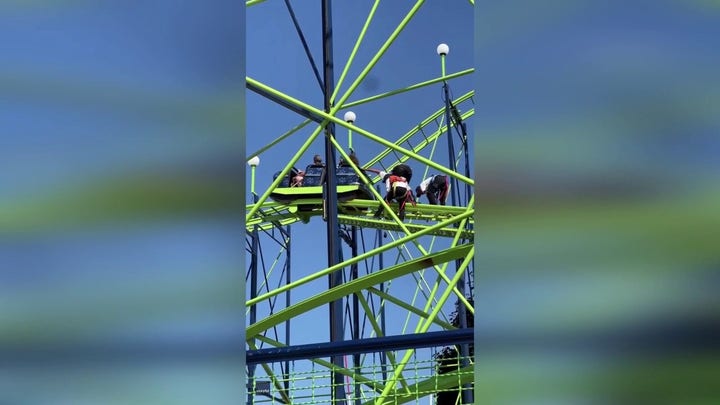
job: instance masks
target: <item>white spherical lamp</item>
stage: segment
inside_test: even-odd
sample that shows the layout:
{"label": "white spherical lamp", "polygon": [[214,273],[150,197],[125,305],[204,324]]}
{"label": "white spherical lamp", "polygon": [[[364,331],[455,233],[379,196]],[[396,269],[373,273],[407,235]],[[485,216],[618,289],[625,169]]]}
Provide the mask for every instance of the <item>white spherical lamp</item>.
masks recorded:
{"label": "white spherical lamp", "polygon": [[259,157],[258,156],[254,156],[254,157],[248,160],[248,164],[252,167],[255,167],[259,165],[260,161]]}
{"label": "white spherical lamp", "polygon": [[344,114],[344,119],[346,122],[353,123],[356,119],[356,115],[354,112],[350,111],[349,111]]}
{"label": "white spherical lamp", "polygon": [[438,55],[444,56],[448,54],[449,54],[449,47],[447,44],[443,43],[440,43],[442,44],[438,45],[436,50]]}

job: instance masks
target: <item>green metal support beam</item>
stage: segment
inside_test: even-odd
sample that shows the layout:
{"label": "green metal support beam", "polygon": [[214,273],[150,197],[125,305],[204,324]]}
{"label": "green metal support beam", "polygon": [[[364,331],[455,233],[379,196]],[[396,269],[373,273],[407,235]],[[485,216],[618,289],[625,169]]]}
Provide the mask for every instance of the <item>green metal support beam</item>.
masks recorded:
{"label": "green metal support beam", "polygon": [[[471,185],[475,184],[473,180],[419,155],[405,148],[399,146],[383,138],[334,116],[333,114],[337,112],[337,106],[329,114],[301,101],[283,94],[285,100],[290,102],[304,109],[325,119],[323,126],[325,122],[329,121],[346,128],[351,129],[356,133],[398,152],[407,155],[412,158],[441,172],[451,176],[467,184]],[[246,81],[254,87],[269,93],[274,92],[279,93],[279,92],[260,82],[247,76]],[[306,142],[296,156],[304,152],[308,145]],[[277,180],[271,187],[271,189],[277,186],[281,180]],[[250,212],[246,217],[250,217],[255,212]],[[291,164],[298,160],[294,157],[291,162]],[[312,134],[309,141],[315,140]],[[290,170],[289,169],[280,175],[282,176]],[[261,196],[260,203],[265,200]]]}
{"label": "green metal support beam", "polygon": [[383,93],[348,103],[342,106],[344,108],[348,108],[384,98],[420,88],[470,74],[474,72],[474,68],[470,68],[465,70],[448,75],[432,79],[403,88]]}
{"label": "green metal support beam", "polygon": [[[380,297],[385,300],[397,305],[411,313],[413,313],[425,319],[431,319],[430,314],[415,307],[403,301],[388,294],[373,287],[371,287],[366,290]],[[436,318],[431,321],[447,330],[458,329],[450,324]]]}
{"label": "green metal support beam", "polygon": [[292,283],[279,287],[268,293],[259,296],[246,302],[246,305],[251,305],[279,294],[327,275],[332,272],[359,262],[380,253],[409,242],[429,233],[433,230],[443,228],[456,222],[474,215],[472,211],[468,211],[455,217],[453,217],[429,227],[417,233],[400,238],[381,247],[369,251],[338,264],[304,277]]}
{"label": "green metal support beam", "polygon": [[[472,245],[462,245],[423,257],[375,272],[346,283],[305,300],[260,320],[246,329],[246,340],[251,340],[261,334],[261,332],[319,306],[392,279],[429,267],[465,257],[472,249]],[[255,300],[266,299],[261,296]],[[434,318],[437,314],[431,314]]]}
{"label": "green metal support beam", "polygon": [[[310,359],[308,360],[314,363],[323,366],[333,371],[338,372],[348,377],[352,378],[356,381],[368,387],[379,394],[385,388],[384,384],[355,373],[354,371],[346,368],[340,368],[335,366],[329,361],[321,359]],[[288,346],[265,336],[258,336],[257,339],[267,344],[269,344],[275,347],[284,347]]]}
{"label": "green metal support beam", "polygon": [[[414,333],[425,333],[429,328],[431,324],[431,320],[435,318],[442,308],[450,295],[454,286],[456,285],[474,255],[474,245],[465,257],[465,259],[458,269],[450,284],[446,290],[441,296],[438,303],[431,313],[430,317],[423,325],[422,321]],[[400,378],[405,367],[411,357],[414,350],[407,350],[405,355],[400,363],[399,367],[395,369],[393,375],[388,382],[380,398],[375,401],[375,405],[384,404],[383,398],[386,397],[395,386]]]}

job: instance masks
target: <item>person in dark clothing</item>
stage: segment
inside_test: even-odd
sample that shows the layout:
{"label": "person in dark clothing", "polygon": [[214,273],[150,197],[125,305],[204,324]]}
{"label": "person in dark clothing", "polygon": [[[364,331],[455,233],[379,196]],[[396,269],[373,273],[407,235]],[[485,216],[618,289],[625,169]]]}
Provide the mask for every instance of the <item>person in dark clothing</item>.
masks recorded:
{"label": "person in dark clothing", "polygon": [[313,162],[312,166],[319,167],[323,167],[325,166],[323,162],[322,158],[320,155],[316,154],[313,158]]}
{"label": "person in dark clothing", "polygon": [[398,164],[391,170],[391,174],[402,177],[404,177],[408,183],[410,183],[412,179],[412,170],[408,165],[404,164]]}
{"label": "person in dark clothing", "polygon": [[[350,160],[358,167],[360,167],[360,164],[358,159],[354,151],[351,151],[351,152],[349,156]],[[339,164],[338,166],[341,167],[351,167],[351,165],[343,159],[342,159]]]}
{"label": "person in dark clothing", "polygon": [[446,200],[449,193],[449,180],[447,176],[443,175],[435,175],[427,178],[415,189],[418,200],[422,194],[426,194],[430,204],[435,205],[439,203],[444,206],[446,204]]}
{"label": "person in dark clothing", "polygon": [[[384,199],[388,204],[394,200],[400,204],[398,216],[401,221],[405,219],[405,204],[409,201],[415,206],[415,201],[407,179],[405,177],[394,174],[382,171],[379,173],[386,186],[387,193]],[[378,218],[383,214],[384,206],[380,205],[373,217]]]}

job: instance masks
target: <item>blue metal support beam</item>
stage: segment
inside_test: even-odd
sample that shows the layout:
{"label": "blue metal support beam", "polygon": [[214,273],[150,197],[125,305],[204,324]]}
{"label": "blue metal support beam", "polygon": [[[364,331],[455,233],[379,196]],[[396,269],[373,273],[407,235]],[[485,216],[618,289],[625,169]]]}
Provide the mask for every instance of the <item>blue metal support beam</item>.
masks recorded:
{"label": "blue metal support beam", "polygon": [[[335,153],[333,141],[335,126],[332,122],[325,126],[325,137],[326,173],[324,184],[324,218],[327,223],[328,268],[340,263],[341,250],[340,231],[338,219],[338,210]],[[328,114],[332,109],[331,98],[334,89],[333,46],[332,35],[333,37],[332,21],[331,0],[321,0],[322,12],[324,108]],[[343,306],[341,299],[329,303],[329,312],[330,342],[339,342],[344,340]],[[331,372],[331,396],[333,404],[345,399],[343,375],[339,373]],[[328,275],[328,288],[331,289],[342,284],[343,269],[340,269]],[[344,368],[343,358],[339,356],[333,356],[330,361],[338,368]]]}
{"label": "blue metal support beam", "polygon": [[[451,118],[452,112],[452,107],[450,97],[449,84],[444,80],[443,85],[445,108],[445,114],[447,133],[449,161],[449,168],[457,173],[457,167],[455,159],[455,152],[452,134],[452,122]],[[450,178],[451,187],[450,191],[451,203],[454,207],[458,205],[460,195],[458,187],[458,181],[454,178]],[[464,329],[467,325],[466,312],[466,308],[462,302],[458,302],[458,313],[459,327]],[[462,392],[462,404],[469,404],[473,403],[472,392],[469,385],[464,385]],[[462,344],[459,351],[462,359],[460,365],[464,367],[468,365],[469,347],[467,344]],[[463,274],[457,283],[457,287],[460,294],[465,295],[465,278]],[[456,259],[456,272],[461,266],[461,262]],[[465,196],[469,199],[469,195]]]}
{"label": "blue metal support beam", "polygon": [[435,347],[453,344],[465,344],[472,343],[474,338],[474,328],[467,328],[454,330],[380,337],[337,342],[320,343],[252,350],[246,352],[246,361],[248,365],[293,360],[317,358],[355,354],[393,351],[414,348]]}

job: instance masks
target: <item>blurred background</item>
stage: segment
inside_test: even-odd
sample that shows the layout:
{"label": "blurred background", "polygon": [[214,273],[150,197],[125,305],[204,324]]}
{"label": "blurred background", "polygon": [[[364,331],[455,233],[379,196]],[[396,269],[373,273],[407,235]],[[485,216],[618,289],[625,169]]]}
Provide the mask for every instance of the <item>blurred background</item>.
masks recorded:
{"label": "blurred background", "polygon": [[486,404],[593,403],[718,403],[720,397],[718,352],[720,303],[717,286],[720,263],[720,114],[720,95],[718,39],[720,35],[720,5],[709,1],[567,1],[508,3],[477,2],[475,13],[477,114],[474,118],[477,210],[476,355],[476,400]]}
{"label": "blurred background", "polygon": [[0,404],[117,403],[235,403],[244,390],[243,246],[244,168],[244,5],[235,1],[183,2],[155,0],[139,2],[18,1],[0,2],[0,171]]}

